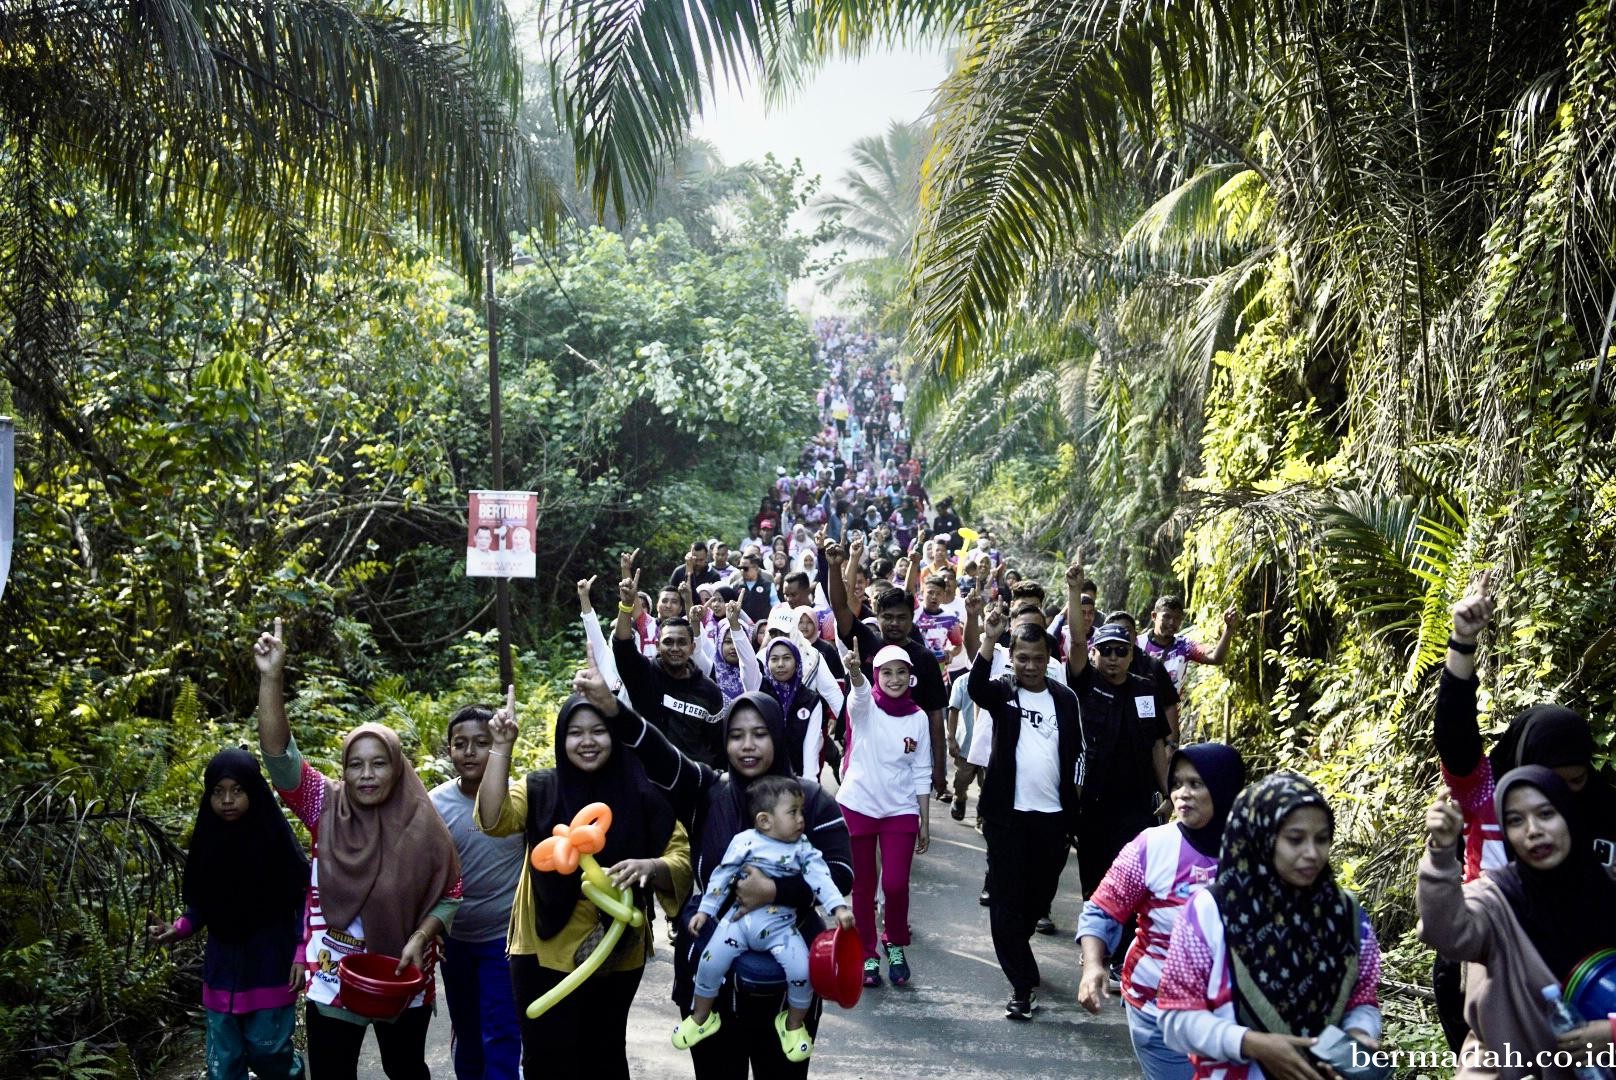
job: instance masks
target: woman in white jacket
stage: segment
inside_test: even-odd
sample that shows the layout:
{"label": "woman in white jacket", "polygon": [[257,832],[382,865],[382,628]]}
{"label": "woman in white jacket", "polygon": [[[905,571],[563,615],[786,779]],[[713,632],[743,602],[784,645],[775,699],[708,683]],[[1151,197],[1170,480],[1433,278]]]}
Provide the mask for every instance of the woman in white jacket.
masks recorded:
{"label": "woman in white jacket", "polygon": [[[865,681],[856,648],[849,657],[849,721],[843,777],[838,796],[851,840],[854,866],[853,909],[865,954],[864,985],[879,986],[883,952],[892,985],[905,985],[912,976],[905,952],[911,940],[908,920],[910,871],[913,857],[929,847],[929,802],[932,764],[928,715],[911,697],[914,676],[908,651],[890,644],[876,653],[873,663],[875,687]],[[883,891],[884,925],[879,951],[875,931],[875,890]]]}

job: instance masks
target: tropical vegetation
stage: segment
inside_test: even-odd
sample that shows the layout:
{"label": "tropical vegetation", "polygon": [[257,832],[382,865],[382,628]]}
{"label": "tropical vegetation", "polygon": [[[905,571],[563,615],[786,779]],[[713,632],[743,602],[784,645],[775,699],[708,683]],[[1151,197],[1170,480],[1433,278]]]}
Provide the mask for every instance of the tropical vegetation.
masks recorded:
{"label": "tropical vegetation", "polygon": [[1192,687],[1200,729],[1236,738],[1264,766],[1298,764],[1327,782],[1340,808],[1349,879],[1366,893],[1405,982],[1421,981],[1422,953],[1407,941],[1418,810],[1437,782],[1428,726],[1433,673],[1447,635],[1447,609],[1480,568],[1496,569],[1503,606],[1481,671],[1495,726],[1526,701],[1554,697],[1586,710],[1608,749],[1616,694],[1616,461],[1609,364],[1616,295],[1612,121],[1616,12],[1606,0],[1526,5],[1186,2],[699,3],[624,17],[614,4],[558,2],[571,33],[564,106],[598,199],[637,189],[699,94],[703,70],[750,70],[788,86],[823,57],[893,42],[954,39],[958,60],[937,95],[905,281],[870,311],[907,310],[906,352],[923,376],[917,397],[930,458],[1033,547],[1059,555],[1084,547],[1108,603],[1139,609],[1162,591],[1186,591],[1203,620],[1235,601],[1254,617],[1227,668]]}

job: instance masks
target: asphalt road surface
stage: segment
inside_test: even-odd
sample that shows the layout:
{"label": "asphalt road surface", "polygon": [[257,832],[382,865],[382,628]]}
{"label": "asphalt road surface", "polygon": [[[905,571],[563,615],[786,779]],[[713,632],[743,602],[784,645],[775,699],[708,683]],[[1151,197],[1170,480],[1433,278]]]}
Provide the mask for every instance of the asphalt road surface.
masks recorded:
{"label": "asphalt road surface", "polygon": [[[983,840],[968,824],[974,820],[974,800],[965,824],[952,821],[944,804],[933,802],[931,851],[916,859],[911,882],[911,923],[915,941],[908,954],[914,977],[908,986],[867,989],[855,1010],[827,1005],[815,1048],[810,1076],[830,1080],[944,1076],[985,1080],[1077,1080],[1139,1076],[1120,1001],[1113,997],[1100,1017],[1090,1016],[1075,1003],[1080,964],[1073,934],[1081,904],[1075,857],[1069,861],[1052,914],[1060,933],[1033,938],[1043,980],[1039,1011],[1031,1023],[1021,1024],[1003,1018],[1009,989],[993,954],[986,909],[978,904],[986,855]],[[673,967],[660,912],[657,927],[658,953],[648,965],[629,1023],[629,1058],[633,1076],[647,1080],[686,1080],[692,1076],[687,1054],[674,1049],[668,1039],[679,1015],[669,997]],[[428,1062],[437,1078],[452,1078],[448,1016],[441,999],[429,1040]],[[382,1076],[373,1040],[368,1040],[361,1075]]]}

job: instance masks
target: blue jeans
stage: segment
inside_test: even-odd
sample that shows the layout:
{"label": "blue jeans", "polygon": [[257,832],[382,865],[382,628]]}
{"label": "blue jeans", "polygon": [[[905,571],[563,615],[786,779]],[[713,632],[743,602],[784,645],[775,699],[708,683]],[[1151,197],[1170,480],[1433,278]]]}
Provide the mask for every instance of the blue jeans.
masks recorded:
{"label": "blue jeans", "polygon": [[1145,1080],[1191,1080],[1193,1068],[1186,1055],[1177,1052],[1166,1046],[1157,1022],[1130,1004],[1125,1004],[1131,1041]]}
{"label": "blue jeans", "polygon": [[505,937],[478,943],[459,941],[451,936],[445,939],[441,967],[453,1035],[453,1061],[457,1080],[518,1080],[521,1051],[521,1036],[507,959]]}
{"label": "blue jeans", "polygon": [[292,1036],[295,1023],[295,1006],[287,1005],[247,1013],[235,1014],[206,1010],[206,1059],[208,1080],[247,1080],[249,1067],[264,1080],[288,1080],[304,1076],[302,1057],[294,1049]]}

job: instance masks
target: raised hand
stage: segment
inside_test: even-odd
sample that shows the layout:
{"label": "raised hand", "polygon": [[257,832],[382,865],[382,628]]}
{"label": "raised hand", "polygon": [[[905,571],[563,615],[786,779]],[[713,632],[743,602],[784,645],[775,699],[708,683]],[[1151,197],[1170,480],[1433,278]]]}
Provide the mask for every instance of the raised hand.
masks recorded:
{"label": "raised hand", "polygon": [[742,606],[740,600],[724,602],[721,617],[726,618],[732,630],[742,630],[741,618]]}
{"label": "raised hand", "polygon": [[1080,547],[1074,551],[1072,559],[1065,572],[1065,580],[1069,591],[1079,591],[1086,576],[1083,551]]}
{"label": "raised hand", "polygon": [[283,641],[283,622],[279,616],[274,621],[272,632],[262,633],[253,646],[255,665],[262,676],[268,677],[282,675],[288,654]]}
{"label": "raised hand", "polygon": [[814,541],[817,549],[823,551],[826,547],[828,540],[828,525],[821,525],[816,532],[814,536]]}
{"label": "raised hand", "polygon": [[980,588],[971,592],[965,599],[965,606],[968,618],[982,619],[985,608],[985,594]]}
{"label": "raised hand", "polygon": [[855,639],[849,647],[846,667],[850,686],[859,686],[864,684],[864,678],[857,639]]}
{"label": "raised hand", "polygon": [[1427,810],[1425,823],[1428,836],[1428,845],[1434,851],[1442,851],[1450,849],[1456,845],[1462,832],[1463,824],[1462,814],[1448,791],[1444,790]]}
{"label": "raised hand", "polygon": [[1009,621],[1008,612],[1002,604],[995,604],[987,609],[984,626],[986,638],[989,643],[996,643],[1008,628]]}
{"label": "raised hand", "polygon": [[824,553],[828,566],[838,567],[844,564],[845,554],[840,544],[833,541],[825,546]]}
{"label": "raised hand", "polygon": [[632,608],[637,600],[640,571],[634,570],[631,577],[626,575],[619,583],[619,604],[625,608]]}
{"label": "raised hand", "polygon": [[1243,621],[1243,616],[1238,605],[1232,605],[1227,608],[1223,614],[1223,619],[1225,627],[1231,630],[1239,628]]}
{"label": "raised hand", "polygon": [[860,537],[853,540],[848,551],[848,559],[855,565],[862,565],[865,549],[863,538]]}
{"label": "raised hand", "polygon": [[1464,597],[1451,608],[1453,620],[1452,636],[1458,640],[1469,643],[1474,642],[1481,632],[1490,623],[1494,610],[1494,599],[1492,593],[1492,570],[1478,574]]}
{"label": "raised hand", "polygon": [[507,685],[504,706],[495,711],[489,722],[489,729],[494,747],[508,752],[509,747],[515,743],[519,732],[519,726],[516,715],[514,685]]}
{"label": "raised hand", "polygon": [[581,611],[587,613],[592,611],[591,592],[598,575],[583,579],[578,579],[576,583],[576,589]]}
{"label": "raised hand", "polygon": [[590,666],[579,670],[572,681],[573,692],[583,695],[594,708],[605,716],[615,716],[619,710],[619,705],[608,686],[604,677],[597,668]]}
{"label": "raised hand", "polygon": [[623,552],[620,556],[620,578],[627,578],[632,575],[635,563],[639,560],[641,550],[637,548],[630,552]]}

